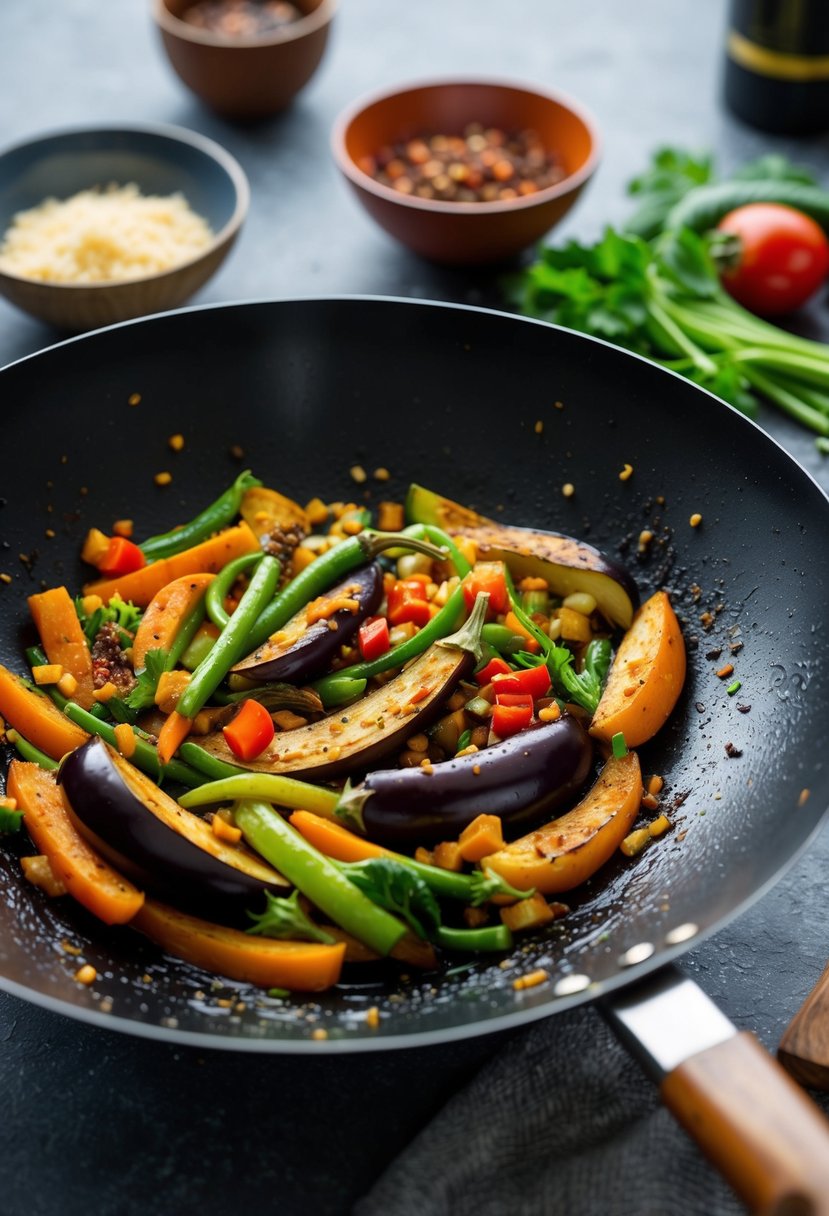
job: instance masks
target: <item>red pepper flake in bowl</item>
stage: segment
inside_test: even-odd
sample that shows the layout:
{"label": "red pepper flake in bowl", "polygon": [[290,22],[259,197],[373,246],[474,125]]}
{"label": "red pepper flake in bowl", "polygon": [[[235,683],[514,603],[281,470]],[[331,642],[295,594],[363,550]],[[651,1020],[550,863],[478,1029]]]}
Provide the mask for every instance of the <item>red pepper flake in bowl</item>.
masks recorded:
{"label": "red pepper flake in bowl", "polygon": [[359,166],[378,182],[398,192],[429,200],[457,202],[493,202],[517,199],[531,195],[563,180],[567,173],[556,156],[547,150],[536,132],[528,130],[511,133],[473,123],[464,128],[462,135],[426,134],[380,149],[376,155],[363,158]]}

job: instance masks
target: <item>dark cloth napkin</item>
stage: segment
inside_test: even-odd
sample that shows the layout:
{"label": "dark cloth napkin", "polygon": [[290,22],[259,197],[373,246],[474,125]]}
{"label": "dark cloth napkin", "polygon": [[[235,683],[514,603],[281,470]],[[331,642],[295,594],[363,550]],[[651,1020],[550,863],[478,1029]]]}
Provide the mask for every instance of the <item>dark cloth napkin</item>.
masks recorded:
{"label": "dark cloth napkin", "polygon": [[745,1209],[662,1105],[657,1090],[594,1009],[578,1009],[543,1020],[515,1037],[438,1113],[355,1206],[354,1216],[736,1216]]}

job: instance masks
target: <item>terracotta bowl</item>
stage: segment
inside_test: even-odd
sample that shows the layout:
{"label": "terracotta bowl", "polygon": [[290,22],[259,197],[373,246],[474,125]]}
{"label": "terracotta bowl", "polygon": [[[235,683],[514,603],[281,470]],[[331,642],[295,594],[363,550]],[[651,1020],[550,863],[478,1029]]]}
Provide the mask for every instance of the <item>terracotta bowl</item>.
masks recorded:
{"label": "terracotta bowl", "polygon": [[285,108],[312,77],[323,57],[337,0],[294,0],[305,15],[299,20],[284,26],[278,32],[263,38],[233,38],[200,29],[184,21],[181,15],[193,0],[153,0],[153,16],[169,61],[182,82],[214,110],[230,118],[250,120],[269,116]]}
{"label": "terracotta bowl", "polygon": [[182,193],[193,211],[205,217],[215,236],[195,258],[162,272],[130,280],[84,284],[49,283],[0,271],[0,293],[17,307],[62,330],[78,332],[183,305],[218,269],[235,241],[248,210],[249,190],[246,176],[235,159],[214,141],[184,129],[163,126],[76,128],[50,134],[12,147],[0,154],[0,240],[17,212],[35,207],[49,197],[65,199],[85,189],[135,183],[143,195]]}
{"label": "terracotta bowl", "polygon": [[[600,155],[597,123],[581,105],[560,93],[544,92],[507,81],[469,79],[422,82],[375,94],[356,102],[338,117],[332,134],[332,150],[336,163],[366,210],[386,231],[415,252],[435,262],[452,265],[496,263],[507,260],[542,237],[566,214],[595,170]],[[508,201],[480,202],[437,201],[402,194],[378,182],[360,168],[361,159],[375,155],[380,148],[424,134],[460,134],[467,124],[475,122],[509,132],[533,129],[564,166],[566,176],[557,183],[528,196]]]}

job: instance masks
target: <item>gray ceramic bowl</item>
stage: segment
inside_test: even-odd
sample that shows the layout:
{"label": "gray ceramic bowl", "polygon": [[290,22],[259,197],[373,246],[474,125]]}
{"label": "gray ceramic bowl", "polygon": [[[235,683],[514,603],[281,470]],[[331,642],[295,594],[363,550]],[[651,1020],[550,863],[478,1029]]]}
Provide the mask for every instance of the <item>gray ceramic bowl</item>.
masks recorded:
{"label": "gray ceramic bowl", "polygon": [[249,187],[244,173],[233,157],[213,141],[190,131],[166,126],[104,127],[93,129],[71,129],[47,134],[10,148],[0,155],[0,234],[5,233],[17,212],[36,206],[48,197],[67,198],[88,187],[135,183],[143,195],[182,193],[192,209],[207,221],[215,236],[200,255],[171,269],[148,277],[96,284],[52,284],[0,271],[0,292],[15,306],[61,329],[77,332],[182,305],[213,275],[226,256],[241,228],[249,204]]}

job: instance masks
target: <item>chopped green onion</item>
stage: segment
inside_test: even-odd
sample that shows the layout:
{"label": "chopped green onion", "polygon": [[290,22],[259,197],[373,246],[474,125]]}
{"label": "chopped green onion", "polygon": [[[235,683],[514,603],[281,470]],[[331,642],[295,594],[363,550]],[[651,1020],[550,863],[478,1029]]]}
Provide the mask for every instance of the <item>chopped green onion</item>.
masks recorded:
{"label": "chopped green onion", "polygon": [[741,681],[735,679],[728,687],[726,691],[729,696],[733,696],[741,687]]}
{"label": "chopped green onion", "polygon": [[470,746],[471,740],[471,731],[467,729],[462,732],[458,739],[456,750],[456,753],[464,751],[468,747]]}
{"label": "chopped green onion", "polygon": [[623,732],[618,732],[612,736],[611,743],[613,756],[616,758],[623,758],[628,752],[626,741]]}

